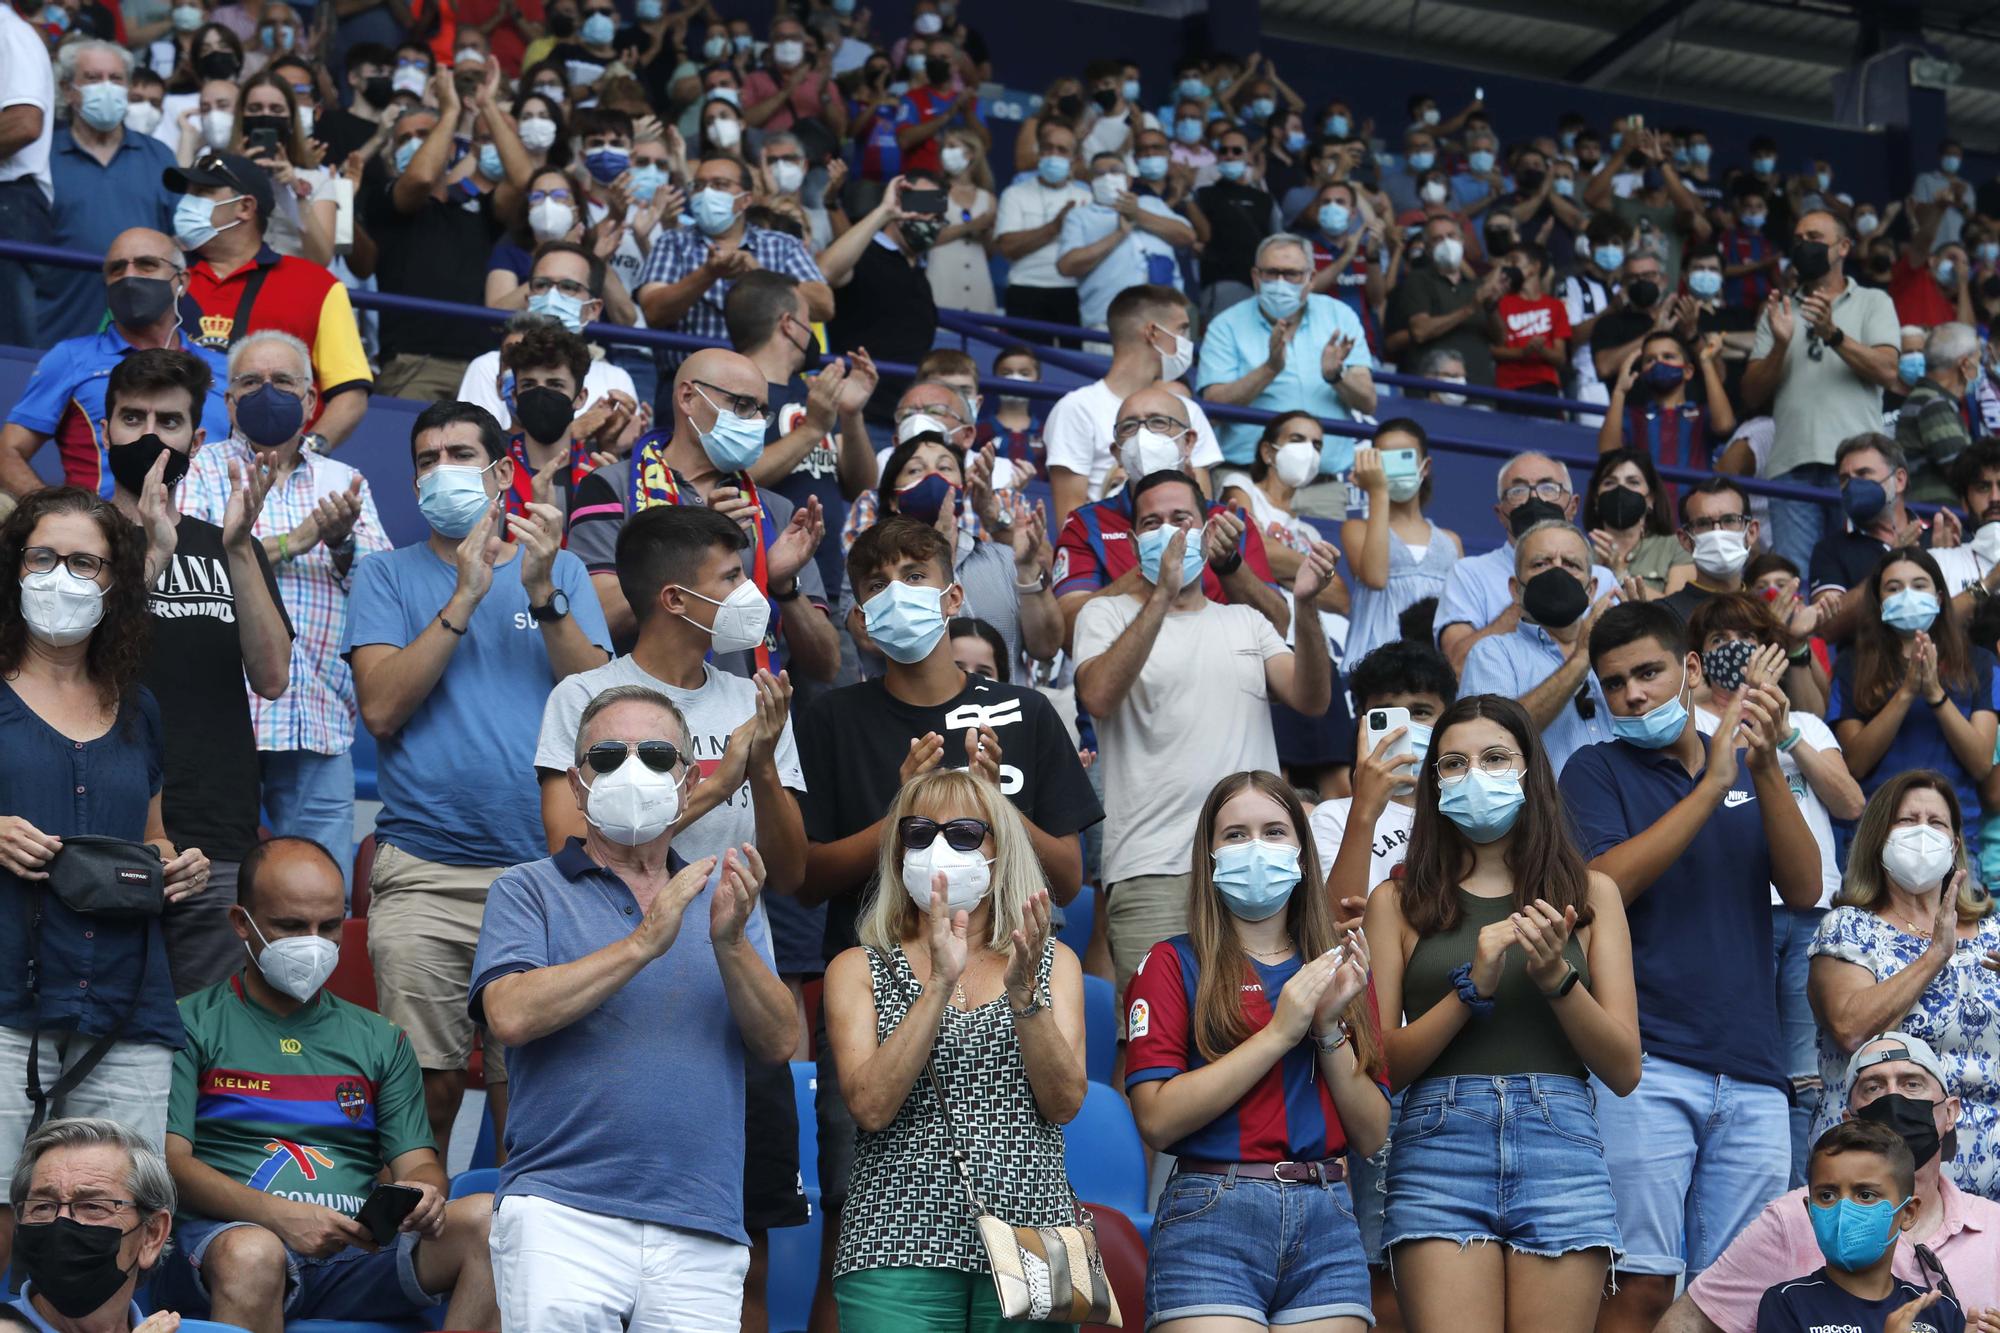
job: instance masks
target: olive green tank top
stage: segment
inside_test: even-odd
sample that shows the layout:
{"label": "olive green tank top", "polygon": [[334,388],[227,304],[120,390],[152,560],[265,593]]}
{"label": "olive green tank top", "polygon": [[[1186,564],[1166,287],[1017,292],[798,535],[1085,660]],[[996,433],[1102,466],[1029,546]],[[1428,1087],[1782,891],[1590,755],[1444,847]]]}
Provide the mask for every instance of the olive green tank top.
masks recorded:
{"label": "olive green tank top", "polygon": [[[1552,1005],[1528,976],[1521,948],[1516,947],[1507,953],[1490,1016],[1475,1015],[1419,1078],[1465,1075],[1488,1076],[1540,1073],[1585,1078],[1588,1072],[1561,1027]],[[1428,1012],[1442,997],[1456,994],[1450,974],[1473,958],[1479,931],[1513,913],[1513,897],[1487,898],[1456,888],[1463,915],[1455,929],[1420,939],[1407,962],[1404,979],[1404,1007],[1410,1021]],[[1591,984],[1587,960],[1574,932],[1565,948],[1565,956],[1581,975],[1581,987]]]}

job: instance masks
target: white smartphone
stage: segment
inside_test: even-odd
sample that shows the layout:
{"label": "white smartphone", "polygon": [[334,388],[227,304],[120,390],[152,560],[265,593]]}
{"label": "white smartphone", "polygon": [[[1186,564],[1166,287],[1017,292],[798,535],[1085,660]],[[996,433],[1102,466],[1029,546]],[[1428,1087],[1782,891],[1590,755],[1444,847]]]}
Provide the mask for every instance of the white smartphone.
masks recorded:
{"label": "white smartphone", "polygon": [[[1363,719],[1364,728],[1362,755],[1372,754],[1385,736],[1399,728],[1407,729],[1411,724],[1411,713],[1404,706],[1367,709]],[[1390,756],[1403,756],[1416,757],[1415,745],[1407,733],[1400,738],[1388,752]],[[1409,780],[1414,783],[1414,766]]]}
{"label": "white smartphone", "polygon": [[1475,86],[1474,101],[1480,102],[1484,102],[1484,91],[1483,86]]}

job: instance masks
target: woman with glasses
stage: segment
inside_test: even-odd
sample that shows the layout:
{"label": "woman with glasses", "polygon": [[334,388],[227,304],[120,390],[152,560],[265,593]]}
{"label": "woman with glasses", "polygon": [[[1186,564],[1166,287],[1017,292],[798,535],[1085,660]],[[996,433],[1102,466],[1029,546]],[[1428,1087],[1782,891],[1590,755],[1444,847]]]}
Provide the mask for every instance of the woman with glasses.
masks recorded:
{"label": "woman with glasses", "polygon": [[1400,615],[1416,602],[1441,596],[1448,573],[1464,552],[1458,535],[1432,522],[1423,512],[1432,492],[1427,434],[1416,420],[1406,417],[1387,420],[1378,427],[1372,443],[1355,450],[1354,485],[1368,497],[1366,517],[1344,519],[1341,536],[1354,583],[1345,660],[1359,660],[1380,645],[1400,638]]}
{"label": "woman with glasses", "polygon": [[1078,1113],[1086,1091],[1081,969],[1073,952],[1052,937],[1050,897],[1024,822],[998,787],[965,771],[933,770],[906,782],[885,816],[875,886],[859,920],[860,945],[835,957],[826,974],[824,1010],[842,1094],[860,1131],[834,1267],[834,1288],[845,1333],[899,1333],[906,1329],[1051,1331],[1072,1325],[1002,1320],[968,1192],[951,1162],[958,1153],[985,1209],[1014,1226],[1068,1226],[1077,1216],[1064,1165],[1063,1125]]}
{"label": "woman with glasses", "polygon": [[1639,1082],[1641,1057],[1630,941],[1618,888],[1608,877],[1588,870],[1571,839],[1565,809],[1531,718],[1519,703],[1492,694],[1461,698],[1440,717],[1418,779],[1415,817],[1403,877],[1381,884],[1368,899],[1365,921],[1391,1082],[1404,1090],[1387,1169],[1384,1232],[1406,1326],[1414,1333],[1490,1333],[1524,1327],[1576,1333],[1592,1330],[1619,1233],[1589,1074],[1623,1097]]}
{"label": "woman with glasses", "polygon": [[485,282],[485,304],[504,309],[524,309],[529,296],[528,286],[536,249],[543,243],[560,240],[581,243],[585,235],[586,196],[580,183],[563,167],[547,165],[535,169],[524,197],[525,210],[494,245],[489,258]]}
{"label": "woman with glasses", "polygon": [[[164,897],[173,902],[206,888],[210,864],[198,849],[177,850],[165,837],[161,806],[163,746],[160,714],[152,694],[141,683],[150,641],[143,533],[108,504],[82,489],[63,487],[28,494],[0,528],[0,755],[0,892],[12,906],[0,916],[0,1153],[17,1158],[32,1115],[110,1117],[156,1144],[163,1142],[173,1053],[184,1041],[159,919],[116,919],[79,914],[46,888],[71,839],[87,836],[150,844],[164,868]],[[23,1070],[49,1095],[39,1109],[25,1091]]]}
{"label": "woman with glasses", "polygon": [[1146,1144],[1177,1159],[1157,1206],[1145,1294],[1151,1329],[1193,1332],[1213,1319],[1359,1333],[1371,1323],[1369,1274],[1346,1177],[1346,1153],[1372,1154],[1388,1132],[1387,1070],[1368,994],[1369,948],[1360,930],[1336,926],[1304,810],[1295,791],[1273,773],[1237,772],[1217,783],[1204,801],[1194,834],[1186,933],[1156,945],[1130,984],[1126,1086]]}
{"label": "woman with glasses", "polygon": [[1674,535],[1666,494],[1651,457],[1642,451],[1620,448],[1601,454],[1583,496],[1582,526],[1588,534],[1596,560],[1611,571],[1622,588],[1631,586],[1626,580],[1635,580],[1646,595],[1668,595],[1687,585],[1695,574],[1692,554]]}

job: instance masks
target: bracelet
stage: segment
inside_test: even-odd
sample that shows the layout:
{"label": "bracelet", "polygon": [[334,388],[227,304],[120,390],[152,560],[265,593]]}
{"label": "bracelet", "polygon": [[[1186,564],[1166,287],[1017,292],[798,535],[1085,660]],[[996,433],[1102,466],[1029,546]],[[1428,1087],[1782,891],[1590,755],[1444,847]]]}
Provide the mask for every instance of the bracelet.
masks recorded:
{"label": "bracelet", "polygon": [[1049,585],[1047,570],[1040,570],[1036,579],[1028,582],[1016,582],[1015,587],[1017,591],[1038,593],[1047,589]]}
{"label": "bracelet", "polygon": [[1781,752],[1788,752],[1799,743],[1802,738],[1802,730],[1795,725],[1788,736],[1778,743],[1776,748]]}
{"label": "bracelet", "polygon": [[1244,560],[1241,549],[1231,550],[1226,560],[1209,562],[1209,568],[1220,577],[1227,577],[1235,573],[1241,566]]}
{"label": "bracelet", "polygon": [[1809,660],[1811,653],[1809,642],[1787,652],[1787,657],[1790,662],[1796,665],[1804,665]]}
{"label": "bracelet", "polygon": [[437,617],[438,622],[449,631],[460,637],[464,637],[468,629],[455,626],[440,612]]}
{"label": "bracelet", "polygon": [[1352,1036],[1352,1030],[1347,1021],[1343,1019],[1337,1025],[1339,1032],[1338,1037],[1330,1042],[1325,1038],[1317,1034],[1313,1034],[1313,1041],[1319,1052],[1324,1055],[1332,1055],[1349,1042]]}
{"label": "bracelet", "polygon": [[288,534],[280,534],[277,539],[278,545],[278,558],[280,563],[289,563],[292,557],[289,551]]}
{"label": "bracelet", "polygon": [[1459,999],[1478,1017],[1490,1016],[1494,1009],[1494,998],[1480,996],[1471,977],[1471,962],[1463,963],[1451,973],[1450,979],[1456,990]]}
{"label": "bracelet", "polygon": [[1948,702],[1950,697],[1948,692],[1941,692],[1939,696],[1935,699],[1926,699],[1927,706],[1934,709]]}

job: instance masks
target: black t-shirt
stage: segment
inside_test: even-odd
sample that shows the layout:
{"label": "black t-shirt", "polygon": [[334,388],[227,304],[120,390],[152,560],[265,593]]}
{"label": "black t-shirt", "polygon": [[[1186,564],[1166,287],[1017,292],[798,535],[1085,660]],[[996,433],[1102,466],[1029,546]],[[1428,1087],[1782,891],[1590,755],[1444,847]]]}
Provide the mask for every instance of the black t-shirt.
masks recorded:
{"label": "black t-shirt", "polygon": [[[1598,356],[1608,349],[1624,346],[1642,337],[1653,327],[1654,317],[1651,311],[1640,311],[1621,306],[1607,311],[1598,318],[1592,330],[1590,346],[1593,357]],[[1600,376],[1608,386],[1615,382],[1617,366],[1600,370]]]}
{"label": "black t-shirt", "polygon": [[[795,736],[807,789],[800,801],[806,833],[811,842],[829,843],[861,831],[882,818],[900,787],[900,770],[913,739],[933,731],[944,738],[941,768],[965,768],[964,732],[983,723],[993,729],[1001,747],[1001,787],[1025,818],[1053,837],[1075,833],[1103,819],[1103,811],[1067,733],[1050,703],[1037,691],[968,674],[965,689],[945,706],[917,706],[893,698],[882,680],[869,680],[822,695],[795,719]],[[865,887],[828,902],[825,955],[828,960],[857,943],[856,918],[867,893]]]}
{"label": "black t-shirt", "polygon": [[[1824,1267],[1809,1275],[1770,1287],[1760,1300],[1755,1327],[1757,1333],[1826,1333],[1833,1330],[1865,1330],[1869,1333],[1885,1328],[1890,1315],[1901,1306],[1920,1297],[1926,1289],[1895,1278],[1888,1297],[1872,1302],[1838,1287]],[[1911,1333],[1964,1333],[1966,1326],[1963,1311],[1950,1296],[1941,1296],[1934,1304],[1917,1315]]]}
{"label": "black t-shirt", "polygon": [[[144,681],[159,703],[165,756],[162,808],[167,834],[178,848],[198,847],[214,860],[239,861],[256,844],[260,801],[260,764],[247,696],[236,600],[219,526],[183,515],[178,524],[175,554],[148,595],[153,638]],[[283,615],[283,601],[260,544],[254,553],[272,599]]]}
{"label": "black t-shirt", "polygon": [[[909,263],[901,249],[876,240],[870,241],[854,270],[851,281],[836,292],[836,315],[826,326],[829,355],[842,355],[864,346],[876,361],[915,365],[931,350],[937,327],[937,311],[924,267]],[[885,374],[869,402],[869,418],[887,421],[905,386],[902,380]]]}
{"label": "black t-shirt", "polygon": [[1211,236],[1202,253],[1202,276],[1205,284],[1227,281],[1249,284],[1257,245],[1273,232],[1273,198],[1264,189],[1220,179],[1196,191],[1195,201],[1210,224]]}
{"label": "black t-shirt", "polygon": [[326,147],[325,164],[338,171],[350,154],[360,149],[376,132],[378,125],[344,109],[336,109],[316,118],[313,137]]}
{"label": "black t-shirt", "polygon": [[[1843,591],[1860,587],[1869,581],[1890,547],[1869,533],[1845,530],[1823,537],[1813,549],[1809,569],[1810,593],[1815,596],[1824,590],[1831,589]],[[1929,533],[1925,533],[1921,545],[1929,548]]]}
{"label": "black t-shirt", "polygon": [[[819,499],[828,534],[839,534],[846,519],[848,504],[838,480],[838,454],[829,436],[822,437],[786,478],[771,488],[801,509],[812,496]],[[803,417],[809,389],[802,377],[785,384],[767,384],[770,413],[766,435],[766,447],[793,431]],[[844,578],[844,553],[839,540],[822,540],[814,555],[829,604],[838,607]]]}
{"label": "black t-shirt", "polygon": [[[392,199],[394,179],[384,170],[362,185],[366,202],[363,222],[378,248],[377,279],[380,291],[462,304],[483,305],[488,257],[505,230],[493,210],[490,192],[466,203],[429,199],[413,214],[400,213]],[[379,312],[380,355],[383,362],[400,352],[468,361],[498,344],[494,332],[479,324],[386,310]],[[379,158],[368,169],[379,171]]]}

